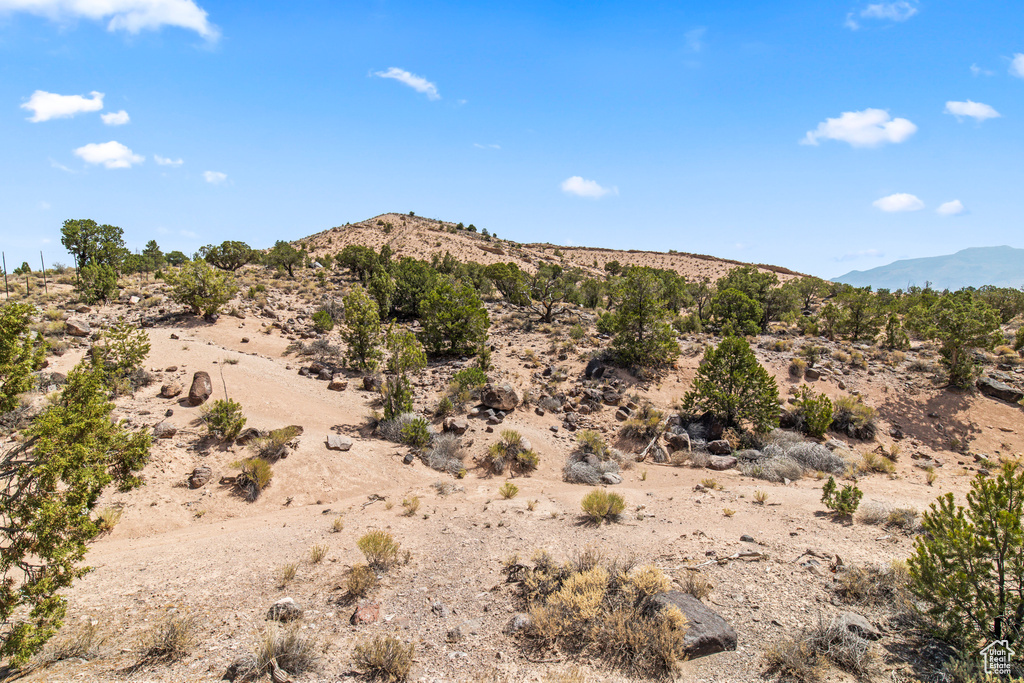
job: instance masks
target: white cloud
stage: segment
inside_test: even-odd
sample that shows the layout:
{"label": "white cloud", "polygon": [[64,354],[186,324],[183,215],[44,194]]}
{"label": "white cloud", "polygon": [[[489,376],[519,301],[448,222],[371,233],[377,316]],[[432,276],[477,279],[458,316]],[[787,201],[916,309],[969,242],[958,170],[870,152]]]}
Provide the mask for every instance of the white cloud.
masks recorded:
{"label": "white cloud", "polygon": [[903,193],[897,193],[879,199],[872,203],[874,207],[886,212],[902,212],[917,211],[923,209],[925,205],[919,198],[911,194]]}
{"label": "white cloud", "polygon": [[474,143],[474,147],[481,149],[500,150],[501,146],[497,144],[486,144]]}
{"label": "white cloud", "polygon": [[684,36],[686,43],[687,49],[693,52],[699,52],[704,48],[703,38],[706,32],[706,27],[698,27],[686,32]]}
{"label": "white cloud", "polygon": [[895,2],[887,2],[871,4],[867,5],[860,13],[861,18],[866,18],[902,22],[907,20],[914,16],[918,11],[913,3],[903,0]]}
{"label": "white cloud", "polygon": [[206,182],[213,184],[221,184],[227,180],[227,176],[224,172],[210,171],[204,171],[203,176]]}
{"label": "white cloud", "polygon": [[44,211],[48,210],[52,207],[51,206],[48,202],[44,201],[40,201],[38,204],[39,209]]}
{"label": "white cloud", "polygon": [[844,22],[844,26],[849,29],[854,31],[859,30],[860,24],[856,20],[853,13],[848,13]]}
{"label": "white cloud", "polygon": [[563,192],[577,196],[597,199],[609,194],[618,194],[618,187],[605,188],[593,180],[587,180],[579,176],[572,176],[561,183],[561,188]]}
{"label": "white cloud", "polygon": [[134,154],[131,149],[116,141],[111,141],[104,143],[91,143],[74,150],[74,154],[90,164],[102,164],[108,169],[129,168],[134,164],[143,163],[144,156]]}
{"label": "white cloud", "polygon": [[970,117],[979,122],[988,119],[1002,117],[993,107],[989,105],[968,100],[963,102],[953,101],[948,101],[944,112],[956,116],[959,120],[963,117]]}
{"label": "white cloud", "polygon": [[885,254],[881,250],[872,248],[853,252],[849,252],[840,256],[835,258],[835,260],[841,262],[861,259],[864,258],[882,258]]}
{"label": "white cloud", "polygon": [[207,12],[190,0],[0,0],[0,12],[25,12],[45,17],[53,21],[66,22],[72,19],[83,18],[94,20],[110,19],[106,27],[110,31],[126,31],[134,35],[143,30],[156,30],[166,25],[192,30],[208,40],[213,41],[219,37],[219,30],[208,21]]}
{"label": "white cloud", "polygon": [[52,159],[49,160],[52,167],[65,172],[74,174],[78,172],[76,171]]}
{"label": "white cloud", "polygon": [[130,118],[128,114],[125,110],[119,110],[121,111],[101,114],[101,118],[104,124],[112,126],[117,126],[124,125],[130,122]]}
{"label": "white cloud", "polygon": [[437,100],[441,98],[435,84],[422,77],[413,74],[409,72],[395,67],[391,67],[386,71],[375,72],[373,75],[383,78],[393,79],[405,84],[417,91],[426,95],[431,100]]}
{"label": "white cloud", "polygon": [[1010,65],[1009,72],[1010,74],[1020,78],[1024,78],[1024,54],[1016,53],[1013,58]]}
{"label": "white cloud", "polygon": [[179,230],[179,234],[182,236],[193,239],[198,237],[197,233],[187,230]]}
{"label": "white cloud", "polygon": [[939,206],[936,211],[939,214],[945,216],[951,216],[960,214],[965,211],[965,207],[960,200],[954,200],[943,203]]}
{"label": "white cloud", "polygon": [[981,75],[988,76],[993,76],[994,72],[990,70],[983,69],[976,64],[972,64],[970,68],[972,75],[976,77]]}
{"label": "white cloud", "polygon": [[164,166],[168,166],[177,167],[183,165],[183,158],[176,159],[166,158],[155,154],[154,159],[157,165]]}
{"label": "white cloud", "polygon": [[811,145],[818,145],[821,139],[830,139],[844,141],[855,147],[874,147],[887,143],[902,143],[917,131],[917,126],[907,119],[903,118],[892,119],[887,111],[880,109],[867,109],[862,111],[842,113],[839,118],[828,118],[813,131],[808,131],[800,144]]}
{"label": "white cloud", "polygon": [[[27,120],[34,122],[41,122],[56,118],[70,118],[80,113],[98,111],[103,108],[103,93],[92,91],[89,98],[78,95],[61,95],[40,90],[36,90],[27,102],[20,105],[22,109],[33,111],[33,116]],[[0,7],[2,7],[4,0],[0,0]]]}

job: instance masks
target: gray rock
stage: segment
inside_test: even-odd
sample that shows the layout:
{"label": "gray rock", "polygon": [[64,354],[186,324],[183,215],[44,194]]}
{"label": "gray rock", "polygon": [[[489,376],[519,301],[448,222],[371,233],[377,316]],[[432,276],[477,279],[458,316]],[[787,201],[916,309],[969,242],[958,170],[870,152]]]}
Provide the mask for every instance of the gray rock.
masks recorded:
{"label": "gray rock", "polygon": [[601,475],[601,481],[606,484],[613,485],[621,484],[623,480],[619,474],[611,472],[607,472]]}
{"label": "gray rock", "polygon": [[863,616],[855,612],[843,612],[833,620],[832,625],[837,626],[865,639],[874,640],[878,640],[882,635],[874,625],[867,619]]}
{"label": "gray rock", "polygon": [[162,421],[152,428],[152,434],[154,438],[161,439],[169,439],[174,437],[179,429],[175,425]]}
{"label": "gray rock", "polygon": [[181,384],[175,381],[170,383],[163,385],[159,394],[161,398],[167,398],[165,399],[173,398],[181,394],[183,388]]}
{"label": "gray rock", "polygon": [[450,615],[450,611],[443,603],[439,602],[434,602],[431,608],[433,613],[437,616],[441,618],[446,618]]}
{"label": "gray rock", "polygon": [[337,434],[330,434],[327,438],[327,447],[329,450],[348,451],[353,447],[353,440],[349,437]]}
{"label": "gray rock", "polygon": [[711,441],[707,444],[707,451],[714,455],[728,455],[732,453],[732,448],[728,441],[722,439]]}
{"label": "gray rock", "polygon": [[756,541],[755,540],[752,536],[745,534],[740,537],[741,542],[753,543]]}
{"label": "gray rock", "polygon": [[383,381],[381,377],[377,375],[368,375],[363,377],[363,387],[365,391],[376,392],[380,390]]}
{"label": "gray rock", "polygon": [[212,479],[212,469],[206,466],[199,466],[194,469],[189,478],[189,484],[190,488],[195,489],[201,488]]}
{"label": "gray rock", "polygon": [[599,379],[605,374],[605,367],[601,361],[596,359],[591,359],[585,369],[585,377],[588,379],[594,378]]}
{"label": "gray rock", "polygon": [[91,334],[92,330],[91,326],[86,321],[78,321],[69,319],[65,323],[65,329],[68,335],[79,337],[87,337]]}
{"label": "gray rock", "polygon": [[300,618],[303,612],[301,607],[290,597],[286,597],[279,600],[272,605],[268,611],[266,618],[270,620],[285,622]]}
{"label": "gray rock", "polygon": [[1012,403],[1016,403],[1024,399],[1024,392],[1021,391],[1005,383],[992,378],[983,376],[977,380],[976,385],[979,390],[985,395],[994,398]]}
{"label": "gray rock", "polygon": [[666,433],[665,440],[671,452],[680,451],[685,451],[690,452],[692,449],[689,434],[685,432],[679,433]]}
{"label": "gray rock", "polygon": [[614,416],[616,420],[621,421],[626,421],[629,417],[629,413],[625,408],[620,408],[615,412]]}
{"label": "gray rock", "polygon": [[707,468],[718,471],[722,471],[734,468],[737,466],[737,458],[730,456],[710,456]]}
{"label": "gray rock", "polygon": [[334,374],[331,379],[327,389],[334,391],[344,391],[348,385],[348,379],[340,374]]}
{"label": "gray rock", "polygon": [[194,374],[191,387],[190,388],[188,400],[189,405],[194,406],[200,405],[208,399],[212,393],[212,384],[210,376],[206,371],[198,371]]}
{"label": "gray rock", "polygon": [[815,381],[821,378],[821,372],[813,368],[807,368],[804,374],[804,378],[809,381]]}
{"label": "gray rock", "polygon": [[519,397],[512,386],[506,383],[493,384],[489,383],[484,388],[481,395],[481,402],[486,406],[490,408],[507,411],[515,409],[519,402]]}
{"label": "gray rock", "polygon": [[719,615],[690,594],[674,591],[654,595],[648,602],[648,609],[659,610],[671,605],[677,607],[687,619],[688,625],[684,638],[684,648],[688,657],[692,659],[729,650],[737,650],[737,635],[733,628]]}
{"label": "gray rock", "polygon": [[516,613],[507,623],[503,629],[504,634],[513,635],[530,629],[532,625],[532,620],[529,614],[523,613]]}

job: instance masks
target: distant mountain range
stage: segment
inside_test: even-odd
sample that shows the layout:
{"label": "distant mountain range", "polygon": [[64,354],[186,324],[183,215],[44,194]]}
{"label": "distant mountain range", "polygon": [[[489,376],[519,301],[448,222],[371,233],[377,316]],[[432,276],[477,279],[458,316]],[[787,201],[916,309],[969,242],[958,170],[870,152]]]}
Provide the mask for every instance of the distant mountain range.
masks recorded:
{"label": "distant mountain range", "polygon": [[852,271],[832,280],[859,287],[868,286],[893,290],[905,289],[913,285],[924,287],[925,283],[931,283],[932,288],[954,290],[969,286],[978,287],[989,285],[1019,288],[1024,286],[1024,250],[1005,246],[968,248],[950,255],[903,260],[864,271]]}

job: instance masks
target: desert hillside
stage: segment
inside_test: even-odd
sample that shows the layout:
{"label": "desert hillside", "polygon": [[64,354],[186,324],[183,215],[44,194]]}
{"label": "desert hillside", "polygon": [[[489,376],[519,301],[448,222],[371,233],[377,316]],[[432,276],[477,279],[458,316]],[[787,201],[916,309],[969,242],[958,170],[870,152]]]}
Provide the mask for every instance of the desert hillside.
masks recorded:
{"label": "desert hillside", "polygon": [[[977,354],[985,372],[1013,396],[947,389],[935,341],[915,340],[904,350],[801,333],[795,321],[746,338],[777,389],[784,425],[803,388],[859,411],[864,420],[814,439],[788,426],[757,437],[690,418],[680,409],[705,352],[724,342],[713,332],[671,332],[680,354],[661,368],[639,371],[608,360],[611,335],[597,330],[603,313],[572,304],[550,323],[493,293],[485,296],[489,358],[436,354],[411,376],[412,412],[397,423],[382,422],[381,374],[353,369],[336,302],[359,288],[354,274],[340,267],[282,271],[249,264],[233,274],[239,289],[217,316],[199,317],[172,299],[173,285],[141,274],[123,278],[120,296],[100,305],[79,303],[68,274],[45,297],[35,289],[27,298],[40,306],[35,325],[52,343],[48,364],[8,427],[5,450],[18,444],[18,432],[59,390],[68,373],[121,317],[142,331],[150,346],[141,368],[117,392],[115,418],[154,436],[140,489],[105,491],[97,507],[111,521],[108,532],[88,546],[89,572],[66,592],[69,618],[21,680],[160,681],[271,680],[267,646],[282,651],[278,681],[364,680],[366,668],[355,652],[378,636],[414,646],[408,681],[716,681],[785,680],[800,636],[826,626],[857,659],[823,658],[803,664],[835,681],[932,680],[942,666],[926,633],[909,628],[899,563],[911,555],[922,512],[943,492],[962,500],[974,477],[1024,455],[1023,364],[1013,350]],[[545,642],[528,615],[523,577],[547,567],[545,556],[557,563],[635,562],[632,576],[664,576],[658,594],[690,599],[687,649],[671,656],[671,671],[650,670],[613,658],[597,644],[579,649]],[[692,279],[721,277],[736,264],[707,257],[507,243],[420,218],[389,214],[298,240],[315,256],[357,244],[424,259],[439,251],[484,263],[513,259],[525,269],[562,259],[603,277],[606,260],[671,269]],[[211,435],[207,410],[224,398],[238,402],[246,422],[237,439]],[[823,486],[830,476],[864,493],[855,515],[835,514],[822,504]],[[383,530],[399,545],[391,561],[366,570],[365,536]],[[253,497],[242,484],[242,464],[259,454],[273,475]],[[581,505],[594,490],[621,497],[622,509],[597,522]],[[522,447],[498,470],[493,455],[513,440]],[[416,445],[400,427],[419,420],[427,439]],[[482,364],[487,386],[457,384]],[[156,629],[174,624],[180,648],[153,649],[177,637]],[[396,326],[423,335],[422,320],[396,322]],[[326,310],[339,317],[331,330],[318,326]],[[1019,318],[1001,329],[1012,335]]]}

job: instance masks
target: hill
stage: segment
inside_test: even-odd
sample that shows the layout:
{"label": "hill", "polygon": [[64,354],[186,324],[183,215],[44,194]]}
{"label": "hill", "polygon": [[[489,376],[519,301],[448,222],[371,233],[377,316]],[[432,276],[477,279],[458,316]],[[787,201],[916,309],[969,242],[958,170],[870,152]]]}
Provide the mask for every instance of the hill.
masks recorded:
{"label": "hill", "polygon": [[605,263],[616,260],[622,265],[647,266],[675,271],[691,280],[708,279],[713,281],[737,266],[754,265],[763,270],[777,273],[781,280],[800,274],[786,268],[764,264],[752,264],[700,254],[560,246],[548,243],[523,244],[485,236],[479,233],[457,229],[456,223],[405,214],[387,213],[359,222],[335,227],[292,242],[293,246],[303,245],[314,256],[339,252],[346,246],[357,244],[379,251],[386,243],[397,257],[412,257],[429,261],[434,253],[449,252],[461,261],[474,261],[485,264],[500,262],[515,262],[521,269],[532,272],[542,263],[558,263],[565,266],[576,266],[594,274],[604,274]]}
{"label": "hill", "polygon": [[1007,246],[968,248],[950,255],[896,261],[890,264],[864,271],[853,271],[832,280],[860,287],[869,285],[875,288],[904,289],[912,285],[922,286],[930,281],[932,288],[953,290],[968,286],[979,287],[986,285],[1017,287],[1024,285],[1024,249],[1018,249]]}

